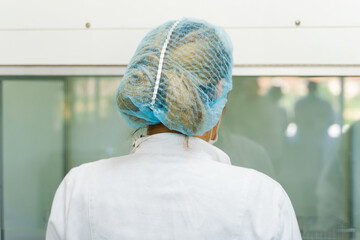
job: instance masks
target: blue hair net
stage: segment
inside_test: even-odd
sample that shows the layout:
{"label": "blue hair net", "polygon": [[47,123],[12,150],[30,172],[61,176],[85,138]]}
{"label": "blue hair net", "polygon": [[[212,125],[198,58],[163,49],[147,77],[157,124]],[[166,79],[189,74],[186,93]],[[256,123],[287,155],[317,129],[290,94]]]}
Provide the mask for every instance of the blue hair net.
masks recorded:
{"label": "blue hair net", "polygon": [[128,66],[118,88],[116,96],[118,108],[130,126],[137,129],[147,125],[152,125],[161,123],[170,129],[178,131],[188,136],[202,135],[216,125],[219,120],[227,100],[227,95],[233,86],[231,76],[233,63],[232,56],[232,45],[229,37],[223,28],[213,25],[201,20],[184,18],[177,21],[170,21],[150,31],[142,40]]}

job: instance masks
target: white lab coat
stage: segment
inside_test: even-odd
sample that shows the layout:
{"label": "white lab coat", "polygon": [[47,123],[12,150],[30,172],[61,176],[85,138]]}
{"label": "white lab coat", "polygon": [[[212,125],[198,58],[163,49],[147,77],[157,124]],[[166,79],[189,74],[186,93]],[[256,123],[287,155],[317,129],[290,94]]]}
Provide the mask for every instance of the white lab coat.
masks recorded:
{"label": "white lab coat", "polygon": [[189,240],[210,239],[227,240],[233,239],[250,240],[256,239],[263,240],[297,240],[301,238],[295,214],[289,198],[281,186],[269,177],[254,170],[231,166],[229,157],[222,151],[214,146],[198,138],[190,137],[188,147],[184,136],[172,133],[162,133],[138,139],[135,147],[130,155],[106,159],[82,165],[71,170],[59,186],[54,198],[46,235],[47,240],[65,239],[70,240],[96,240],[100,239],[117,240],[121,239],[132,240]]}

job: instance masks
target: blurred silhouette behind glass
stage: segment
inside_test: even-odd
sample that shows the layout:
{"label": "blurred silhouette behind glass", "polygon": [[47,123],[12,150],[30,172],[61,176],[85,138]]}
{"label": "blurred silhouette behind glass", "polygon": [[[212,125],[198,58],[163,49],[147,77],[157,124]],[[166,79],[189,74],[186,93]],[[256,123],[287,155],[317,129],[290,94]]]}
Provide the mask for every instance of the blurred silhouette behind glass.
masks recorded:
{"label": "blurred silhouette behind glass", "polygon": [[[319,199],[317,209],[317,214],[327,219],[338,219],[345,222],[349,222],[349,204],[348,206],[350,190],[350,165],[351,157],[350,153],[351,147],[351,139],[353,130],[352,126],[347,132],[342,135],[339,148],[333,161],[326,165],[320,176],[316,191]],[[330,228],[333,223],[328,221],[320,223]]]}
{"label": "blurred silhouette behind glass", "polygon": [[[294,205],[303,234],[303,240],[326,239],[350,239],[352,223],[355,227],[360,227],[360,191],[355,188],[360,186],[356,181],[360,182],[359,172],[360,166],[356,159],[360,158],[355,145],[360,136],[360,122],[356,123],[345,132],[343,136],[339,134],[331,134],[332,128],[339,126],[342,121],[347,122],[346,117],[343,121],[341,115],[337,116],[335,110],[341,106],[340,78],[317,78],[317,83],[301,78],[283,78],[233,77],[233,90],[229,96],[229,100],[220,129],[220,138],[217,144],[230,156],[234,165],[255,169],[275,178],[281,183],[288,193]],[[352,93],[351,111],[347,110],[346,114],[354,119],[359,119],[357,113],[360,106],[356,101],[359,97]],[[290,125],[294,134],[285,134]],[[351,91],[357,90],[356,85],[353,81]],[[272,84],[276,79],[277,85]]]}
{"label": "blurred silhouette behind glass", "polygon": [[[325,163],[325,154],[328,149],[329,140],[328,129],[334,122],[334,112],[329,102],[326,101],[317,96],[317,84],[313,82],[308,82],[308,94],[296,102],[295,107],[295,123],[297,126],[297,133],[289,146],[286,165],[284,168],[290,174],[284,178],[289,179],[284,183],[287,189],[292,192],[293,202],[299,216],[316,216],[317,201],[316,188],[318,183],[318,179]],[[293,174],[295,173],[302,173],[300,174]]]}
{"label": "blurred silhouette behind glass", "polygon": [[[276,175],[273,164],[281,159],[281,153],[285,129],[284,124],[284,116],[278,114],[280,110],[277,105],[269,101],[266,97],[262,96],[258,93],[259,88],[257,80],[257,77],[245,77],[240,79],[234,80],[233,86],[233,90],[230,94],[229,101],[222,125],[220,130],[224,132],[220,135],[219,146],[225,150],[228,148],[228,153],[232,158],[235,165],[250,167],[268,174],[276,179]],[[249,157],[243,157],[244,161],[238,158],[244,155],[242,148],[248,148],[247,144],[253,149],[257,146],[258,151],[248,151]],[[259,158],[259,153],[262,153]]]}

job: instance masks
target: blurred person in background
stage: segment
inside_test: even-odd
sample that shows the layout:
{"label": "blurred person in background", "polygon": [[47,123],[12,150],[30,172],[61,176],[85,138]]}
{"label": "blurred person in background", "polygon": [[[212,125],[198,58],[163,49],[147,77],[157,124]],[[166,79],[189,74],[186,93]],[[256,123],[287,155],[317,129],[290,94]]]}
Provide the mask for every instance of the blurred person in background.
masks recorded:
{"label": "blurred person in background", "polygon": [[274,167],[279,165],[282,153],[284,130],[284,124],[283,115],[279,115],[279,109],[276,104],[269,100],[269,98],[259,94],[258,77],[244,77],[241,79],[234,81],[234,87],[229,96],[229,101],[222,125],[221,130],[221,134],[218,146],[219,146],[232,157],[232,163],[238,166],[252,168],[277,179],[276,172]]}
{"label": "blurred person in background", "polygon": [[[341,135],[339,147],[336,152],[334,159],[327,163],[319,177],[316,193],[319,200],[317,207],[317,214],[321,217],[321,221],[318,222],[319,228],[328,228],[336,229],[340,227],[345,228],[353,227],[355,226],[350,226],[353,216],[351,216],[352,212],[356,212],[352,209],[356,204],[353,199],[358,199],[358,192],[355,188],[354,183],[358,177],[354,176],[354,170],[352,169],[357,163],[355,162],[359,155],[355,148],[357,147],[356,143],[360,140],[360,121],[355,121],[345,133]],[[360,216],[356,216],[358,219]]]}
{"label": "blurred person in background", "polygon": [[[283,163],[283,167],[282,178],[287,180],[282,182],[292,198],[298,216],[316,216],[318,200],[316,192],[319,177],[326,163],[326,154],[329,150],[329,144],[330,137],[328,133],[328,129],[334,122],[334,111],[330,103],[318,96],[318,86],[316,82],[308,81],[308,94],[296,102],[294,110],[295,116],[294,122],[297,126],[297,132],[287,150],[287,158],[292,160]],[[303,174],[295,174],[300,172]]]}

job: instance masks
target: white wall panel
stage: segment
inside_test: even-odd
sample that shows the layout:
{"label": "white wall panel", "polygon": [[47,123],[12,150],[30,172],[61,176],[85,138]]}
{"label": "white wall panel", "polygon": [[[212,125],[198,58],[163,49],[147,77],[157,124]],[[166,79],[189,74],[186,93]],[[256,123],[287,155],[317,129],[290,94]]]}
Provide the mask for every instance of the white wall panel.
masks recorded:
{"label": "white wall panel", "polygon": [[360,8],[360,0],[318,0],[314,1],[308,0],[232,0],[209,0],[205,1],[197,0],[155,0],[151,1],[143,0],[54,0],[0,0],[0,29],[26,29],[51,28],[60,29],[69,28],[78,29],[85,28],[85,23],[90,22],[94,28],[151,28],[165,21],[178,18],[184,16],[202,18],[226,27],[293,27],[295,20],[300,19],[303,27],[316,26],[320,27],[349,26],[360,26],[359,12]]}
{"label": "white wall panel", "polygon": [[[296,65],[298,70],[310,65],[349,65],[357,67],[360,63],[360,6],[360,1],[356,0],[304,0],[300,1],[290,0],[228,0],[224,1],[214,0],[203,1],[197,0],[155,0],[151,1],[141,0],[51,0],[0,0],[0,65],[112,65],[123,66],[127,64],[140,40],[148,30],[167,20],[187,16],[201,18],[225,27],[233,40],[235,63],[238,67],[257,66],[259,70],[264,66],[283,66]],[[300,26],[295,26],[294,20],[301,20]],[[88,21],[91,25],[90,30],[84,27]],[[271,68],[275,73],[282,74],[277,68]],[[239,67],[236,71],[242,71]]]}
{"label": "white wall panel", "polygon": [[[72,65],[126,65],[135,51],[136,47],[147,30],[89,30],[76,31],[0,31],[0,65]],[[351,64],[360,64],[360,29],[340,28],[331,29],[327,28],[321,29],[310,29],[232,29],[228,30],[234,44],[234,59],[235,65],[258,64],[264,65],[281,64]]]}
{"label": "white wall panel", "polygon": [[283,65],[294,64],[360,64],[360,48],[358,43],[360,42],[360,29],[338,28],[333,29],[329,28],[304,28],[302,29],[246,29],[228,30],[234,45],[234,60],[235,64],[279,64]]}
{"label": "white wall panel", "polygon": [[91,1],[91,5],[89,12],[92,17],[100,13],[101,18],[91,18],[94,22],[94,27],[153,27],[165,21],[186,16],[202,18],[226,27],[293,27],[295,20],[300,19],[303,26],[360,26],[360,20],[359,14],[360,7],[360,2],[356,0],[349,0],[345,1],[337,0],[301,0],[226,0],[222,1],[218,0],[209,0],[205,1],[195,0],[188,0],[174,1],[164,0],[148,1],[140,0],[126,1],[114,8],[119,1],[113,0],[107,0],[108,5],[101,1]]}

